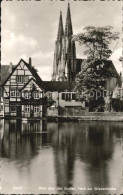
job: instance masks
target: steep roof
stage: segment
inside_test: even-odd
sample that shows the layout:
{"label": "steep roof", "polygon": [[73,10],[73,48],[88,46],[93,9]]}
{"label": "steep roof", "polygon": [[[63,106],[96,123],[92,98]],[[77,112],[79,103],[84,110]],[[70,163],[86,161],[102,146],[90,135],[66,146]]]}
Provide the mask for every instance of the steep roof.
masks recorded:
{"label": "steep roof", "polygon": [[118,77],[119,75],[112,61],[110,60],[105,60],[104,62],[106,66],[107,72],[111,73],[115,76]]}
{"label": "steep roof", "polygon": [[66,91],[72,91],[75,87],[75,82],[74,81],[68,82],[70,81],[43,81],[44,86],[46,91],[52,91],[50,92],[57,91],[61,92]]}
{"label": "steep roof", "polygon": [[30,82],[31,81],[33,80],[41,89],[44,89],[45,85],[44,87],[42,80],[41,82],[39,82],[36,80],[32,78],[19,90],[22,91]]}
{"label": "steep roof", "polygon": [[108,75],[108,73],[112,73],[112,77],[116,77],[117,79],[117,85],[120,86],[122,85],[122,81],[121,77],[118,73],[112,61],[110,60],[109,60],[104,63],[106,63],[107,73]]}
{"label": "steep roof", "polygon": [[[16,66],[15,65],[12,71],[7,77],[2,85],[4,86],[8,80],[14,72],[19,65],[21,61],[24,62],[24,63],[30,71],[34,77],[37,81],[37,82],[41,83],[39,82],[42,82],[42,80],[36,71],[34,67],[30,66],[27,62],[25,62],[22,58]],[[1,65],[1,67],[2,67],[2,66]]]}

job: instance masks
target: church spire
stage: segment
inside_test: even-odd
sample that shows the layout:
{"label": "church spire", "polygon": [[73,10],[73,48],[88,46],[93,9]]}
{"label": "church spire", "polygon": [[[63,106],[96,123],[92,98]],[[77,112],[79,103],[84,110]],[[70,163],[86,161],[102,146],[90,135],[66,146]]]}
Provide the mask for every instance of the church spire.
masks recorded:
{"label": "church spire", "polygon": [[62,39],[63,34],[64,35],[63,25],[62,16],[62,12],[60,11],[59,24],[57,37],[57,41],[61,41]]}
{"label": "church spire", "polygon": [[66,20],[65,33],[66,36],[69,36],[73,34],[72,24],[71,19],[70,6],[68,2],[67,16]]}

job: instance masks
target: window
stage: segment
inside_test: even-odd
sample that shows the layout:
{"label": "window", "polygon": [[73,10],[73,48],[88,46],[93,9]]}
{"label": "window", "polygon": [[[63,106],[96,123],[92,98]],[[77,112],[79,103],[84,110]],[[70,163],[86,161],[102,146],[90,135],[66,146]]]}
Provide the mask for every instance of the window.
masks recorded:
{"label": "window", "polygon": [[86,100],[85,105],[85,107],[89,107],[89,104]]}
{"label": "window", "polygon": [[25,112],[30,112],[30,105],[25,105]]}
{"label": "window", "polygon": [[0,110],[1,111],[3,111],[3,105],[1,103]]}
{"label": "window", "polygon": [[29,76],[24,76],[23,78],[23,82],[26,83],[29,81]]}
{"label": "window", "polygon": [[27,83],[29,79],[29,76],[19,75],[15,78],[17,78],[17,83]]}
{"label": "window", "polygon": [[34,99],[39,99],[40,97],[40,92],[34,92]]}
{"label": "window", "polygon": [[76,98],[76,93],[62,93],[62,100],[75,100]]}
{"label": "window", "polygon": [[75,100],[76,98],[76,94],[74,93],[72,93],[72,100]]}
{"label": "window", "polygon": [[34,112],[37,112],[35,113],[39,112],[39,106],[34,106]]}
{"label": "window", "polygon": [[15,89],[11,89],[10,94],[11,97],[20,97],[20,92],[19,91]]}
{"label": "window", "polygon": [[62,93],[62,100],[65,100],[65,93]]}
{"label": "window", "polygon": [[71,93],[66,93],[66,100],[71,100]]}
{"label": "window", "polygon": [[29,93],[31,92],[26,91],[24,94],[25,99],[30,99],[31,94]]}
{"label": "window", "polygon": [[20,93],[17,89],[16,94],[17,95],[15,96],[20,97]]}
{"label": "window", "polygon": [[12,97],[16,97],[16,89],[11,89],[10,96]]}
{"label": "window", "polygon": [[23,76],[19,75],[17,77],[17,83],[22,83],[23,81]]}

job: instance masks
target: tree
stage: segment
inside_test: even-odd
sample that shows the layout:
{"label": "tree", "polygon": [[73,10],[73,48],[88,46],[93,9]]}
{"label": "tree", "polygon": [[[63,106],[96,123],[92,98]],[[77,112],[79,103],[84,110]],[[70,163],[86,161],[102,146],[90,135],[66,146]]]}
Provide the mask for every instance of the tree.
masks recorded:
{"label": "tree", "polygon": [[51,97],[47,97],[47,107],[51,107],[54,103],[56,103]]}
{"label": "tree", "polygon": [[112,99],[112,107],[115,112],[123,112],[123,100],[117,99]]}
{"label": "tree", "polygon": [[[80,96],[81,101],[82,100],[86,98],[89,102],[89,106],[91,111],[97,110],[103,110],[104,104],[105,104],[104,99],[102,95],[97,98],[97,91],[99,92],[98,93],[102,94],[104,89],[106,88],[106,83],[107,77],[117,76],[111,72],[107,70],[106,62],[112,52],[108,45],[110,45],[112,41],[116,41],[119,37],[119,33],[115,32],[112,32],[112,28],[114,28],[110,26],[102,27],[87,26],[89,27],[84,28],[85,32],[73,36],[73,41],[78,41],[80,44],[85,46],[85,49],[84,53],[87,57],[87,58],[83,63],[81,72],[77,75],[76,82],[76,88]],[[83,91],[85,91],[84,95],[86,96],[83,96]],[[90,93],[94,95],[90,95],[90,94]]]}
{"label": "tree", "polygon": [[109,46],[111,44],[112,40],[117,40],[119,37],[119,33],[117,32],[112,32],[113,27],[109,26],[103,27],[100,27],[88,26],[84,28],[85,32],[84,33],[80,33],[76,35],[73,36],[73,40],[76,41],[78,41],[81,45],[85,44],[83,45],[87,48],[84,53],[87,57],[94,59],[98,59],[103,60],[101,59],[107,60],[111,54],[112,52]]}

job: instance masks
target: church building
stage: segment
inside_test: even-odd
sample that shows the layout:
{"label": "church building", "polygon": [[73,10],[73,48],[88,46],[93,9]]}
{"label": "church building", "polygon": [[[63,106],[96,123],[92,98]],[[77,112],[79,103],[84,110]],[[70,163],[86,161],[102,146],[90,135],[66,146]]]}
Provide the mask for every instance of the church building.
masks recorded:
{"label": "church building", "polygon": [[75,81],[75,76],[80,72],[81,68],[82,59],[76,59],[76,48],[75,43],[76,42],[72,41],[73,30],[71,17],[70,8],[70,6],[68,2],[67,14],[65,27],[65,31],[63,27],[62,12],[60,12],[59,25],[58,30],[57,39],[55,42],[54,60],[53,64],[53,68],[52,81]]}
{"label": "church building", "polygon": [[[77,108],[82,107],[85,111],[88,106],[88,105],[86,101],[82,102],[78,100],[75,88],[76,84],[76,83],[75,79],[77,74],[82,71],[82,66],[85,59],[77,59],[76,56],[76,47],[75,43],[72,38],[73,36],[73,31],[70,7],[69,2],[68,4],[66,20],[65,28],[64,30],[62,16],[62,12],[60,12],[59,22],[58,29],[57,38],[55,42],[55,48],[54,55],[53,68],[52,81],[50,82],[44,82],[44,84],[52,96],[53,100],[56,102],[56,106],[59,107],[59,106],[64,108],[68,107],[72,107]],[[115,87],[121,83],[120,75],[118,74],[114,65],[112,61],[111,60],[107,60],[103,62],[106,66],[107,75],[112,73],[112,76],[106,78],[106,90],[111,92],[110,93],[112,94]],[[106,105],[110,105],[110,97],[105,97],[105,101]]]}

